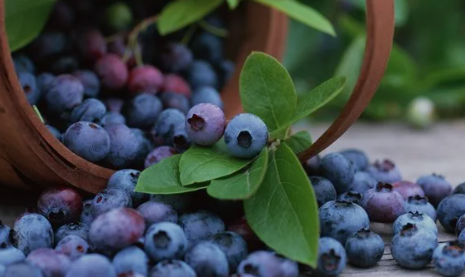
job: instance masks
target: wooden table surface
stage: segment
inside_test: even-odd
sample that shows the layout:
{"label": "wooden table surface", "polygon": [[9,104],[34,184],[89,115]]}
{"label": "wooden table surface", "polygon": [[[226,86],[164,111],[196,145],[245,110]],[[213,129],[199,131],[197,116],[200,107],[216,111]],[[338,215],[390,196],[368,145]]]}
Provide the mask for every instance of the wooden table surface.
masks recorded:
{"label": "wooden table surface", "polygon": [[[359,148],[365,150],[372,160],[387,158],[392,159],[400,168],[405,180],[415,180],[424,174],[436,173],[444,175],[454,186],[465,181],[465,121],[440,123],[431,129],[424,131],[415,131],[403,125],[394,123],[380,124],[359,123],[354,126],[341,138],[325,152],[336,151],[347,148]],[[431,266],[421,270],[406,270],[398,267],[390,254],[389,244],[391,237],[391,226],[383,224],[372,224],[372,229],[382,235],[387,246],[381,262],[375,267],[367,269],[354,268],[349,265],[341,276],[440,276],[433,271]],[[17,192],[1,188],[0,193],[0,219],[11,225],[16,217],[25,211],[27,205],[34,202],[35,196],[24,194],[19,198]],[[320,124],[311,126],[299,124],[296,129],[309,129],[315,139],[324,132],[328,125]],[[439,242],[453,240],[454,236],[446,233],[440,226]]]}

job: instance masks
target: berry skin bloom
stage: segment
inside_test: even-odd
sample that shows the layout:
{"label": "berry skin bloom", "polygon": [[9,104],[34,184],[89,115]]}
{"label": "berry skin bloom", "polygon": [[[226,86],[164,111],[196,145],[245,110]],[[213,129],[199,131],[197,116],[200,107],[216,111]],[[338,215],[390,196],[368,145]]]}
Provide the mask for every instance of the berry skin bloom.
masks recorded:
{"label": "berry skin bloom", "polygon": [[225,129],[226,121],[225,116],[223,112],[218,106],[211,104],[198,104],[189,110],[187,117],[186,124],[186,129],[187,133],[192,141],[200,145],[207,146],[213,145],[215,143],[222,137]]}

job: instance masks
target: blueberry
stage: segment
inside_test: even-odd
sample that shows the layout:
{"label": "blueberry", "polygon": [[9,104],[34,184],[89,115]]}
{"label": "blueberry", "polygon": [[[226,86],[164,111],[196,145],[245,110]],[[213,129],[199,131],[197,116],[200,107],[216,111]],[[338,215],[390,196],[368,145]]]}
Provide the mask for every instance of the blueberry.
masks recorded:
{"label": "blueberry", "polygon": [[74,108],[82,103],[84,95],[84,87],[80,80],[75,77],[71,75],[60,75],[56,77],[55,81],[49,90],[45,95],[45,101],[47,105],[48,110],[55,115],[61,116],[65,113],[70,113]]}
{"label": "blueberry", "polygon": [[331,276],[338,276],[342,272],[346,265],[347,258],[345,250],[342,244],[338,241],[332,238],[328,237],[322,237],[319,239],[318,254],[318,259],[316,273],[317,271],[318,276],[330,277]]}
{"label": "blueberry", "polygon": [[129,91],[135,94],[142,92],[151,94],[155,94],[161,90],[163,83],[163,75],[156,67],[148,65],[140,66],[133,69],[129,72],[128,87]]}
{"label": "blueberry", "polygon": [[112,97],[113,98],[108,98],[103,101],[106,107],[109,112],[114,112],[119,113],[121,112],[125,102],[126,101],[120,98],[116,98]]}
{"label": "blueberry", "polygon": [[426,230],[430,231],[437,235],[438,233],[438,229],[435,222],[428,216],[426,214],[417,212],[408,212],[398,217],[395,221],[393,225],[393,234],[395,235],[401,232],[402,228],[407,224],[415,224],[419,229]]}
{"label": "blueberry", "polygon": [[248,252],[247,248],[247,244],[243,238],[235,232],[227,231],[228,232],[217,233],[207,240],[217,245],[226,255],[228,261],[229,267],[230,272],[235,272],[241,261],[246,258]]}
{"label": "blueberry", "polygon": [[392,185],[383,183],[378,183],[376,188],[369,190],[366,192],[362,201],[362,205],[367,212],[369,216],[371,221],[379,222],[384,223],[391,223],[395,221],[397,217],[405,213],[404,200],[400,194],[393,190]]}
{"label": "blueberry", "polygon": [[51,248],[53,244],[54,236],[52,227],[48,220],[43,216],[39,214],[32,213],[21,216],[15,223],[13,236],[16,247],[27,255],[31,252],[37,249],[42,248]]}
{"label": "blueberry", "polygon": [[106,127],[112,125],[122,125],[126,124],[126,120],[124,116],[118,112],[107,112],[102,118],[100,123],[102,127]]}
{"label": "blueberry", "polygon": [[400,266],[411,269],[418,269],[423,268],[431,262],[434,249],[438,246],[437,235],[432,232],[431,231],[419,228],[414,224],[409,223],[404,225],[401,231],[393,237],[391,244],[391,252],[393,257]]}
{"label": "blueberry", "polygon": [[222,109],[224,105],[224,104],[219,93],[215,88],[208,86],[204,86],[196,89],[193,94],[192,97],[191,101],[193,106],[204,103],[207,103],[215,105],[221,108]]}
{"label": "blueberry", "polygon": [[330,201],[319,208],[319,216],[321,232],[321,236],[334,238],[344,244],[349,236],[361,229],[369,227],[370,222],[367,213],[359,206],[351,202],[341,201]]}
{"label": "blueberry", "polygon": [[11,229],[10,227],[6,225],[0,220],[0,250],[4,249],[10,246],[11,246],[11,238],[12,234]]}
{"label": "blueberry", "polygon": [[304,169],[309,176],[319,175],[319,170],[321,158],[318,154],[317,156],[314,156],[306,161],[303,165]]}
{"label": "blueberry", "polygon": [[215,144],[223,135],[225,129],[226,121],[225,116],[223,112],[218,106],[211,104],[198,104],[189,110],[187,115],[187,119],[185,125],[187,132],[191,140],[197,144],[205,146],[209,146]]}
{"label": "blueberry", "polygon": [[458,276],[465,272],[465,245],[456,241],[447,242],[438,246],[434,251],[432,264],[433,264],[435,271],[444,276]]}
{"label": "blueberry", "polygon": [[176,109],[184,113],[186,115],[190,108],[190,102],[188,98],[184,95],[180,93],[173,92],[167,91],[169,92],[164,92],[161,96],[161,100],[165,109],[171,108]]}
{"label": "blueberry", "polygon": [[177,211],[180,213],[186,212],[192,207],[195,200],[194,195],[193,193],[186,193],[182,194],[177,194],[167,195],[157,194],[151,195],[150,200],[153,201],[166,204],[171,206]]}
{"label": "blueberry", "polygon": [[110,178],[107,184],[107,188],[113,188],[117,189],[124,190],[130,195],[132,200],[133,206],[137,206],[144,202],[147,197],[145,194],[136,192],[134,191],[137,184],[138,179],[140,175],[140,171],[129,169],[124,169],[115,172]]}
{"label": "blueberry", "polygon": [[22,251],[17,248],[10,246],[9,247],[0,249],[0,265],[8,266],[8,265],[17,263],[25,260],[26,259],[25,255]]}
{"label": "blueberry", "polygon": [[133,166],[139,168],[143,167],[145,160],[147,156],[153,149],[153,143],[150,141],[145,132],[140,129],[135,128],[131,128],[131,130],[134,134],[136,137],[138,141],[138,149],[136,157],[134,161]]}
{"label": "blueberry", "polygon": [[52,63],[50,68],[51,72],[57,75],[62,74],[71,74],[77,70],[78,70],[79,66],[79,61],[76,57],[72,56],[64,56],[60,57]]}
{"label": "blueberry", "polygon": [[56,251],[65,255],[71,259],[73,261],[79,258],[87,253],[90,247],[89,246],[88,242],[80,236],[72,235],[68,235],[59,241],[55,249]]}
{"label": "blueberry", "polygon": [[353,202],[353,203],[361,206],[361,201],[362,203],[363,196],[360,192],[354,191],[349,191],[339,195],[337,199],[341,201]]}
{"label": "blueberry", "polygon": [[352,184],[354,179],[355,170],[353,164],[342,155],[338,153],[331,153],[326,155],[321,159],[320,164],[320,171],[321,175],[331,181],[335,188],[338,194],[348,191]]}
{"label": "blueberry", "polygon": [[425,196],[423,189],[417,184],[412,182],[406,181],[400,181],[393,184],[392,185],[394,190],[398,192],[404,199],[405,200],[412,196],[418,195],[423,197],[424,196]]}
{"label": "blueberry", "polygon": [[235,63],[229,60],[222,60],[217,66],[218,78],[220,79],[220,83],[219,87],[223,87],[226,86],[232,77],[234,73],[235,69]]}
{"label": "blueberry", "polygon": [[162,137],[165,143],[169,145],[174,145],[175,135],[180,131],[185,131],[185,122],[186,118],[184,114],[178,110],[174,109],[166,109],[160,114],[154,127],[154,129],[158,136]]}
{"label": "blueberry", "polygon": [[66,277],[81,277],[88,276],[111,277],[116,277],[117,275],[115,270],[113,266],[109,260],[104,256],[97,254],[88,254],[83,256],[74,262],[70,267],[67,273],[66,272]]}
{"label": "blueberry", "polygon": [[5,266],[1,264],[0,265],[0,277],[5,277],[6,271],[6,266]]}
{"label": "blueberry", "polygon": [[408,199],[404,204],[405,212],[418,212],[423,213],[429,216],[435,223],[436,219],[436,211],[434,207],[429,203],[427,198],[416,195],[417,196],[412,196],[408,198]]}
{"label": "blueberry", "polygon": [[192,64],[193,60],[193,55],[190,49],[186,45],[179,43],[170,43],[165,45],[164,45],[159,56],[161,66],[165,71],[170,72],[182,72],[188,69],[191,64]]}
{"label": "blueberry", "polygon": [[461,194],[452,194],[441,201],[438,206],[437,211],[437,218],[440,222],[443,227],[449,232],[454,232],[455,230],[456,224],[458,220],[465,212],[465,195]]}
{"label": "blueberry", "polygon": [[59,130],[54,127],[50,125],[46,125],[47,129],[52,133],[52,135],[60,141],[62,140],[62,135]]}
{"label": "blueberry", "polygon": [[366,154],[362,151],[358,149],[347,149],[340,152],[346,159],[353,163],[354,167],[357,171],[362,171],[366,169],[369,165],[369,160]]}
{"label": "blueberry", "polygon": [[218,233],[225,231],[225,225],[223,221],[215,214],[209,211],[203,210],[199,210],[199,211],[192,213],[183,214],[179,219],[179,223],[185,233],[189,243],[194,244],[200,241],[205,240],[214,235]]}
{"label": "blueberry", "polygon": [[66,236],[73,235],[78,236],[84,239],[84,240],[88,240],[89,226],[83,223],[79,222],[73,222],[64,225],[58,228],[55,232],[55,241],[58,242],[65,238]]}
{"label": "blueberry", "polygon": [[31,59],[24,55],[20,54],[12,57],[13,59],[14,67],[16,72],[28,72],[33,74],[35,71],[35,66]]}
{"label": "blueberry", "polygon": [[126,66],[117,55],[113,54],[106,54],[100,58],[95,65],[94,69],[96,74],[100,77],[101,84],[103,88],[110,90],[118,90],[124,87],[127,83],[129,74],[128,70]]}
{"label": "blueberry", "polygon": [[161,146],[156,148],[151,152],[147,155],[146,160],[145,158],[144,168],[147,168],[158,163],[164,159],[172,156],[176,154],[178,154],[178,152],[175,148],[168,146]]}
{"label": "blueberry", "polygon": [[207,277],[229,277],[229,272],[228,261],[226,256],[224,252],[215,244],[210,242],[205,241],[197,244],[188,250],[186,254],[185,259],[186,263],[190,265],[194,270],[198,276]]}
{"label": "blueberry", "polygon": [[[463,214],[458,220],[456,224],[455,231],[456,235],[458,235],[463,231],[461,230],[465,229],[465,217]],[[0,232],[0,243],[1,241],[1,230]]]}
{"label": "blueberry", "polygon": [[314,176],[309,176],[310,180],[312,184],[315,195],[317,199],[318,206],[320,207],[329,201],[336,200],[337,194],[335,189],[332,183],[328,180],[322,177]]}
{"label": "blueberry", "polygon": [[39,197],[37,205],[38,212],[46,217],[52,224],[56,226],[61,225],[72,222],[78,220],[83,208],[82,199],[78,192],[72,188],[66,187],[51,187],[42,192],[42,193]]}
{"label": "blueberry", "polygon": [[131,273],[138,273],[146,277],[148,273],[148,267],[149,259],[147,255],[144,251],[139,248],[135,246],[130,246],[120,251],[114,256],[113,260],[113,264],[117,274],[121,275]]}
{"label": "blueberry", "polygon": [[175,210],[169,205],[153,201],[148,201],[139,206],[137,210],[138,210],[140,214],[145,218],[146,226],[150,226],[155,223],[164,222],[178,223],[178,214],[176,210]]}
{"label": "blueberry", "polygon": [[113,188],[107,188],[100,192],[94,197],[92,205],[94,216],[98,216],[116,208],[127,207],[129,208],[132,207],[132,201],[131,197],[127,191],[123,189]]}
{"label": "blueberry", "polygon": [[26,261],[35,266],[39,268],[43,272],[45,276],[64,276],[71,264],[71,260],[67,256],[52,249],[37,249],[30,253],[27,257]]}
{"label": "blueberry", "polygon": [[187,248],[188,241],[184,232],[179,225],[169,222],[159,222],[161,223],[156,223],[149,227],[145,235],[145,241],[144,248],[146,252],[153,260],[158,261],[166,259],[177,259],[182,258]]}
{"label": "blueberry", "polygon": [[356,191],[363,194],[368,190],[373,188],[376,186],[377,182],[372,176],[371,174],[363,171],[357,171],[354,176],[354,179],[351,185],[349,190],[352,191]]}
{"label": "blueberry", "polygon": [[37,85],[36,78],[33,74],[25,71],[21,71],[17,73],[17,76],[21,87],[28,100],[29,104],[34,105],[35,105],[39,102],[41,95],[41,91],[38,87]]}
{"label": "blueberry", "polygon": [[83,158],[91,162],[95,162],[100,161],[106,157],[111,153],[111,138],[105,129],[94,123],[81,121],[71,125],[64,134],[63,139],[63,143],[73,152]]}
{"label": "blueberry", "polygon": [[133,20],[132,12],[130,8],[126,3],[120,2],[116,2],[106,8],[105,15],[105,22],[107,27],[111,30],[115,32],[122,31],[126,30],[131,24]]}
{"label": "blueberry", "polygon": [[67,39],[64,33],[57,32],[44,32],[36,39],[31,43],[30,48],[32,53],[34,53],[34,59],[40,62],[46,63],[51,56],[56,56],[63,53],[66,48],[67,44]]}
{"label": "blueberry", "polygon": [[105,39],[100,31],[95,29],[91,29],[79,34],[77,41],[77,47],[83,59],[89,61],[95,61],[105,55],[107,51],[107,45]]}
{"label": "blueberry", "polygon": [[425,195],[433,206],[437,207],[441,201],[446,197],[451,194],[452,188],[451,184],[447,181],[446,181],[444,177],[440,175],[433,174],[431,175],[423,176],[417,180],[417,184],[421,186],[424,191]]}
{"label": "blueberry", "polygon": [[188,98],[192,97],[191,96],[191,89],[189,85],[185,79],[178,75],[174,74],[167,74],[164,76],[163,91],[168,92],[170,92],[180,94]]}
{"label": "blueberry", "polygon": [[110,211],[97,217],[90,226],[89,236],[91,245],[98,251],[105,253],[112,253],[128,246],[138,241],[143,236],[145,229],[145,222],[143,217],[135,210],[126,208],[118,208]]}
{"label": "blueberry", "polygon": [[80,70],[78,71],[73,73],[73,75],[79,79],[82,83],[84,87],[84,93],[85,97],[94,98],[98,96],[100,91],[100,81],[96,74],[92,71],[88,70]]}
{"label": "blueberry", "polygon": [[248,255],[248,257],[241,262],[237,270],[241,276],[247,276],[249,275],[259,277],[298,277],[298,268],[296,263],[287,259],[281,257],[272,252],[264,251],[256,251]]}
{"label": "blueberry", "polygon": [[44,277],[44,276],[39,268],[28,263],[25,262],[22,262],[18,263],[12,264],[6,267],[5,274],[5,275],[1,277]]}
{"label": "blueberry", "polygon": [[84,224],[88,226],[91,224],[95,217],[94,213],[93,212],[93,206],[92,208],[93,199],[90,199],[83,202],[83,209],[81,214],[80,221]]}
{"label": "blueberry", "polygon": [[46,72],[39,74],[36,79],[36,83],[38,88],[41,92],[43,96],[47,94],[50,89],[55,85],[56,79],[55,75],[52,74],[47,72]]}
{"label": "blueberry", "polygon": [[400,172],[398,168],[392,161],[388,160],[383,160],[382,162],[378,161],[368,167],[367,170],[378,182],[391,183],[391,184],[402,180],[402,177]]}
{"label": "blueberry", "polygon": [[151,94],[147,93],[143,93],[138,95],[133,99],[127,103],[123,110],[126,117],[128,126],[145,129],[147,129],[154,125],[163,108],[162,102],[155,96]]}
{"label": "blueberry", "polygon": [[461,243],[464,244],[465,242],[465,232],[462,230],[458,235],[458,236],[457,240]]}
{"label": "blueberry", "polygon": [[182,261],[178,260],[164,260],[156,264],[153,268],[150,273],[150,277],[197,277],[197,275],[193,269],[186,263]]}
{"label": "blueberry", "polygon": [[345,244],[345,248],[348,260],[354,265],[358,267],[371,267],[375,265],[380,261],[383,254],[385,245],[383,239],[377,234],[368,229],[362,229],[350,236],[347,240]]}
{"label": "blueberry", "polygon": [[124,168],[132,164],[135,160],[137,158],[139,143],[134,133],[125,125],[108,125],[104,127],[106,131],[107,131],[111,141],[110,146],[110,150],[108,154],[103,162],[113,168],[118,169]]}
{"label": "blueberry", "polygon": [[190,66],[187,71],[186,77],[191,86],[195,89],[206,86],[217,87],[218,83],[217,75],[211,65],[205,61],[199,60],[195,60]]}
{"label": "blueberry", "polygon": [[200,34],[194,37],[191,44],[191,48],[195,57],[199,59],[205,60],[214,63],[220,62],[223,58],[223,39],[209,32],[205,31]]}

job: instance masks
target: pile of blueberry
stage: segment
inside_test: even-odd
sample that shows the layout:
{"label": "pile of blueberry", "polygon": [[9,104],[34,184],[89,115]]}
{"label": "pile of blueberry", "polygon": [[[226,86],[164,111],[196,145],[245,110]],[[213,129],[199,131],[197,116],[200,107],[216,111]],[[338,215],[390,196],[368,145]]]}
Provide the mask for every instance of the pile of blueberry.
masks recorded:
{"label": "pile of blueberry", "polygon": [[[155,25],[151,24],[136,34],[136,44],[130,42],[130,38],[141,22],[160,12],[168,1],[59,0],[56,4],[49,21],[43,33],[28,46],[13,56],[14,65],[21,86],[31,105],[37,105],[53,135],[76,154],[89,161],[114,169],[135,168],[141,169],[155,163],[159,157],[184,151],[189,147],[191,141],[184,126],[189,108],[201,103],[211,103],[223,109],[223,104],[219,91],[231,77],[234,69],[234,63],[226,59],[224,53],[224,39],[198,27],[193,30],[189,27],[167,36],[160,36]],[[207,24],[223,29],[227,27],[217,11],[206,18]]]}
{"label": "pile of blueberry", "polygon": [[[452,192],[452,185],[442,176],[434,174],[421,177],[415,183],[403,180],[399,169],[391,160],[377,161],[371,165],[365,153],[354,148],[336,153],[330,153],[321,158],[317,156],[309,160],[305,165],[315,191],[318,203],[321,234],[317,270],[321,276],[336,276],[341,273],[348,261],[356,267],[374,267],[383,256],[385,245],[381,237],[369,229],[371,222],[392,224],[393,236],[390,246],[392,256],[399,265],[408,269],[420,269],[426,267],[431,262],[437,272],[444,276],[458,276],[465,271],[465,208],[465,183],[459,185]],[[438,243],[437,219],[447,232],[455,232],[459,238],[456,242]]]}

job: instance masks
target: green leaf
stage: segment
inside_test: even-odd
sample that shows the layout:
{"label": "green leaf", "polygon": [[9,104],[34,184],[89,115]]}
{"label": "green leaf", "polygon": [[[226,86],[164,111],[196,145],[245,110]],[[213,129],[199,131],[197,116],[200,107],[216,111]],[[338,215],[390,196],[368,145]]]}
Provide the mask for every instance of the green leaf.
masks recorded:
{"label": "green leaf", "polygon": [[243,107],[246,112],[252,113],[260,117],[266,124],[269,131],[273,131],[281,127],[287,127],[288,122],[295,112],[297,98],[292,80],[286,69],[274,58],[264,53],[257,52],[253,52],[247,59],[242,70],[240,78],[240,94]]}
{"label": "green leaf", "polygon": [[285,142],[291,149],[296,155],[300,153],[309,148],[312,144],[312,140],[310,135],[308,131],[301,131],[292,135],[292,136],[285,140]]}
{"label": "green leaf", "polygon": [[240,200],[249,198],[254,194],[261,184],[265,175],[268,163],[268,151],[265,147],[261,152],[257,159],[253,162],[251,166],[245,170],[225,178],[218,179],[212,181],[207,189],[208,194],[213,197],[226,200]]}
{"label": "green leaf", "polygon": [[[342,92],[346,84],[346,77],[335,77],[328,80],[318,86],[309,92],[299,97],[297,106],[295,114],[284,126],[289,126],[293,124],[299,120],[309,115],[317,110],[335,98],[338,94]],[[284,128],[280,128],[270,133],[273,138],[279,138]]]}
{"label": "green leaf", "polygon": [[232,10],[236,8],[239,4],[239,1],[241,0],[226,0],[230,9]]}
{"label": "green leaf", "polygon": [[334,29],[331,23],[322,15],[317,11],[310,7],[297,1],[293,0],[255,0],[255,1],[268,6],[276,9],[286,14],[291,18],[301,22],[313,28],[328,34],[335,36],[336,34]]}
{"label": "green leaf", "polygon": [[167,158],[156,164],[146,169],[141,173],[136,186],[135,191],[144,193],[157,194],[176,194],[199,190],[207,187],[208,184],[199,184],[195,186],[183,187],[181,184],[179,177],[179,163],[181,159],[181,155],[179,154]]}
{"label": "green leaf", "polygon": [[5,0],[5,23],[10,51],[13,52],[23,47],[32,41],[42,30],[56,1],[57,0]]}
{"label": "green leaf", "polygon": [[312,186],[297,157],[284,142],[270,158],[268,169],[262,184],[254,195],[249,199],[245,200],[244,205],[246,217],[250,226],[261,240],[278,253],[296,261],[315,267],[317,258],[319,231],[318,208]]}
{"label": "green leaf", "polygon": [[166,35],[173,32],[185,27],[201,19],[208,14],[214,10],[223,3],[223,0],[177,0],[169,3],[162,11],[159,18],[158,23],[158,28],[161,35]]}
{"label": "green leaf", "polygon": [[183,154],[179,165],[180,171],[180,181],[183,186],[188,186],[192,184],[205,182],[209,181],[230,175],[240,170],[249,164],[253,160],[235,158],[230,155],[223,149],[224,142],[223,140],[211,147],[192,146]]}

